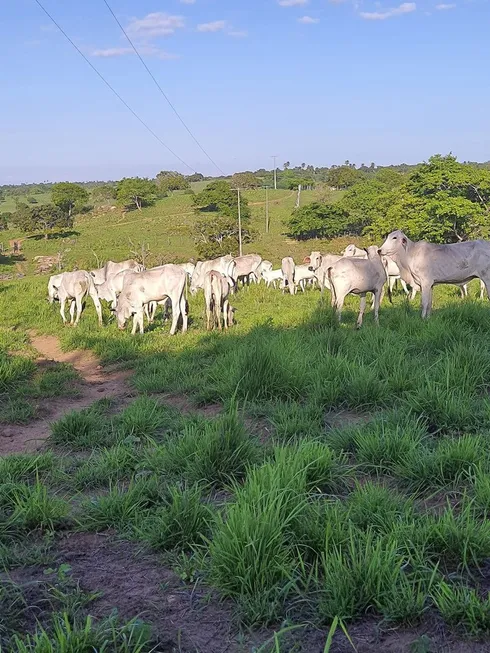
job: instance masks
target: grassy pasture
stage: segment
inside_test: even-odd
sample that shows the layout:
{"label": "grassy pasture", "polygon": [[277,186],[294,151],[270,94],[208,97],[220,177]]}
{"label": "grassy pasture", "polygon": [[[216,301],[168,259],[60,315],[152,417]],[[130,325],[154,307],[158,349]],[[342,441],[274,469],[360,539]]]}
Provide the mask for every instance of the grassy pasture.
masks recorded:
{"label": "grassy pasture", "polygon": [[[489,570],[490,530],[487,514],[490,507],[490,316],[488,302],[477,301],[478,283],[470,284],[470,300],[460,301],[457,288],[439,286],[435,293],[435,313],[429,322],[420,322],[418,299],[410,306],[400,292],[382,306],[379,329],[368,312],[362,331],[354,330],[358,299],[348,298],[343,325],[338,325],[325,298],[311,290],[293,297],[261,286],[242,290],[233,298],[237,323],[227,334],[205,333],[203,297],[190,297],[190,333],[169,338],[168,325],[157,322],[141,337],[119,332],[106,309],[104,329],[97,329],[94,309],[89,303],[78,329],[62,328],[57,308],[45,302],[46,277],[29,277],[0,284],[0,418],[9,423],[33,420],[42,403],[75,387],[73,370],[63,365],[39,371],[28,339],[28,329],[59,336],[63,349],[91,349],[105,363],[132,368],[133,397],[125,404],[103,400],[78,412],[69,412],[51,426],[51,436],[42,452],[0,458],[0,561],[7,574],[0,579],[0,643],[8,652],[78,650],[155,651],[348,651],[350,644],[339,626],[331,644],[327,637],[340,619],[360,651],[487,651],[490,628]],[[87,266],[95,250],[101,258],[128,256],[127,239],[151,239],[153,251],[180,261],[194,252],[186,229],[191,222],[187,195],[174,195],[146,211],[126,215],[132,230],[114,215],[80,219],[70,260]],[[181,594],[196,609],[181,616],[182,636],[162,632],[164,610],[130,611],[121,608],[121,567],[141,589],[157,578],[151,604],[170,606]],[[278,204],[271,206],[272,230],[251,247],[276,262],[287,252],[298,258],[323,245],[286,242],[281,223],[295,201],[288,191],[278,191]],[[185,637],[211,605],[230,629],[200,640]],[[25,251],[29,260],[41,247],[56,247],[56,242],[29,241]],[[96,577],[88,577],[92,542],[101,560]],[[69,547],[83,542],[83,565]],[[257,226],[263,219],[263,204],[252,206]],[[250,202],[260,202],[260,192],[252,193]],[[120,608],[119,616],[110,613],[109,605]]]}

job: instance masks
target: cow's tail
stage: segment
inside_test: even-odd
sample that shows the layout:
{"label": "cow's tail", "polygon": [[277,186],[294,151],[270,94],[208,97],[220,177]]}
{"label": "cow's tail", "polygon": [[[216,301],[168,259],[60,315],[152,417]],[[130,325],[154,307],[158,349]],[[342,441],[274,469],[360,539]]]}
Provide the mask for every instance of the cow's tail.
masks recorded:
{"label": "cow's tail", "polygon": [[99,296],[97,290],[93,277],[88,273],[86,273],[85,277],[87,285],[86,291],[90,296],[94,304],[96,311],[98,319],[99,325],[102,325],[102,309]]}

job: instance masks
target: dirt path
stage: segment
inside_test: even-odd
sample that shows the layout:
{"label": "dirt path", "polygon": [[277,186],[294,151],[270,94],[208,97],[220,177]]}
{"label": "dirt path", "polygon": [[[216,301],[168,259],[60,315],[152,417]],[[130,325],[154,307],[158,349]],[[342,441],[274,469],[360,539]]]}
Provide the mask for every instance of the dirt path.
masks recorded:
{"label": "dirt path", "polygon": [[56,337],[39,335],[30,332],[31,344],[40,354],[36,362],[39,367],[54,362],[71,364],[79,373],[82,379],[78,386],[80,394],[74,397],[60,397],[45,399],[40,407],[40,417],[26,425],[0,425],[0,454],[38,451],[50,433],[50,424],[72,410],[80,410],[103,398],[117,397],[121,403],[126,403],[133,393],[126,381],[132,372],[125,370],[113,370],[102,367],[93,353],[85,350],[63,352]]}

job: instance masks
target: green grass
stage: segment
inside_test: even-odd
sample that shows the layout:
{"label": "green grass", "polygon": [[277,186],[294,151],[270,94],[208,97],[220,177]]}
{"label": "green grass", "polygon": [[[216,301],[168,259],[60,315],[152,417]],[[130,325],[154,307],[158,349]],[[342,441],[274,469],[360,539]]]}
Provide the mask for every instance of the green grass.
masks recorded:
{"label": "green grass", "polygon": [[[425,323],[419,319],[419,297],[411,306],[400,293],[381,307],[380,328],[375,327],[369,310],[362,331],[354,330],[358,298],[347,298],[344,324],[339,326],[326,298],[314,290],[292,297],[259,285],[233,295],[237,323],[227,334],[205,333],[203,296],[190,297],[190,332],[169,337],[168,326],[154,325],[141,337],[118,331],[108,310],[104,308],[104,327],[99,329],[90,303],[77,329],[62,327],[57,310],[45,301],[47,277],[30,276],[17,281],[3,281],[0,287],[0,423],[27,423],[54,397],[72,395],[81,387],[71,366],[39,367],[29,343],[27,329],[57,335],[64,350],[89,348],[105,363],[118,363],[133,369],[134,400],[123,405],[102,401],[84,410],[69,412],[52,425],[46,452],[0,458],[0,562],[8,568],[43,563],[56,553],[56,534],[77,531],[108,532],[165,556],[183,580],[234,602],[236,617],[248,626],[308,624],[327,633],[332,623],[374,620],[390,627],[410,627],[436,612],[454,632],[477,638],[488,634],[488,601],[479,590],[478,578],[490,555],[490,532],[487,519],[490,509],[490,401],[489,306],[472,298],[461,302],[454,287],[436,287],[434,315]],[[151,263],[184,260],[195,254],[190,232],[194,219],[190,196],[176,193],[141,212],[80,216],[68,240],[24,240],[25,262],[2,261],[0,271],[12,272],[20,265],[30,274],[33,256],[66,249],[67,266],[94,267],[97,259],[128,257],[130,243],[151,242]],[[102,626],[79,619],[64,622],[58,614],[83,599],[73,590],[63,605],[49,607],[36,631],[17,632],[14,651],[61,650],[59,642],[107,642],[105,650],[140,650],[122,647],[124,626]],[[257,251],[277,264],[287,252],[299,261],[314,248],[337,251],[347,244],[347,238],[330,243],[287,241],[283,224],[295,202],[288,190],[271,194],[271,233],[263,234],[263,192],[249,192],[254,225],[261,237],[245,251]],[[170,394],[186,394],[185,412],[172,407]],[[200,411],[212,402],[218,410]],[[470,284],[470,295],[476,295],[477,283]]]}

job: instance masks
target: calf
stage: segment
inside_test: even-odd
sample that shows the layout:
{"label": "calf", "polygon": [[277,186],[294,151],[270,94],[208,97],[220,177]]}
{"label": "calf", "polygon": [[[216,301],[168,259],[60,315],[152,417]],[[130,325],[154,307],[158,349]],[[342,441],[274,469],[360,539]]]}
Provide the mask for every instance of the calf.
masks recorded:
{"label": "calf", "polygon": [[[66,324],[65,309],[66,300],[71,300],[70,307],[70,323],[77,326],[79,322],[83,308],[83,300],[89,294],[94,304],[98,318],[99,326],[102,326],[102,310],[97,292],[93,281],[93,277],[87,272],[83,270],[71,272],[65,272],[60,275],[55,275],[51,277],[48,283],[48,293],[50,304],[57,298],[60,302],[60,313],[64,324]],[[76,308],[76,317],[74,321],[75,313]]]}
{"label": "calf", "polygon": [[283,281],[283,273],[281,269],[273,270],[262,270],[262,278],[265,280],[267,288],[272,284],[275,289],[276,287],[276,281]]}
{"label": "calf", "polygon": [[[399,280],[406,295],[409,295],[410,293],[404,280],[401,278],[399,269],[395,262],[387,257],[383,257],[383,260],[386,264],[386,268],[389,280],[389,288],[391,292],[393,291],[396,281]],[[365,249],[359,248],[354,244],[349,244],[342,254],[344,257],[367,258],[367,254]],[[410,299],[413,299],[417,291],[418,290],[414,287],[411,294]]]}
{"label": "calf", "polygon": [[213,270],[221,273],[228,279],[232,286],[234,286],[235,262],[231,255],[226,255],[218,258],[206,261],[198,261],[196,264],[191,277],[190,290],[191,294],[196,294],[199,289],[203,288],[206,273]]}
{"label": "calf", "polygon": [[234,259],[235,266],[232,275],[233,280],[236,284],[241,279],[244,284],[249,281],[250,277],[253,275],[255,281],[259,278],[260,274],[258,270],[262,262],[262,258],[256,254],[249,254],[247,255],[239,256]]}
{"label": "calf", "polygon": [[318,251],[313,251],[308,258],[310,259],[309,270],[313,271],[318,282],[322,293],[323,293],[324,288],[331,290],[327,272],[329,268],[342,258],[342,256],[330,254],[322,254]]}
{"label": "calf", "polygon": [[294,281],[295,285],[299,285],[302,291],[305,292],[305,286],[307,281],[316,282],[315,272],[310,269],[309,265],[299,265],[295,267],[294,277]]}
{"label": "calf", "polygon": [[[379,320],[379,309],[384,285],[387,281],[387,274],[385,265],[381,259],[377,246],[372,246],[367,249],[367,259],[355,258],[342,258],[333,266],[328,268],[328,276],[332,291],[332,306],[336,307],[339,323],[341,319],[342,308],[346,297],[349,293],[361,295],[360,309],[357,321],[357,328],[362,327],[363,316],[366,306],[366,293],[370,292],[374,294],[374,314],[376,325]],[[392,294],[389,290],[390,302]]]}
{"label": "calf", "polygon": [[206,308],[207,328],[210,331],[216,323],[220,331],[222,329],[221,318],[223,316],[224,329],[227,329],[233,322],[233,309],[230,307],[228,298],[230,293],[231,287],[229,282],[224,275],[215,271],[210,271],[205,275],[204,286],[204,292]]}

